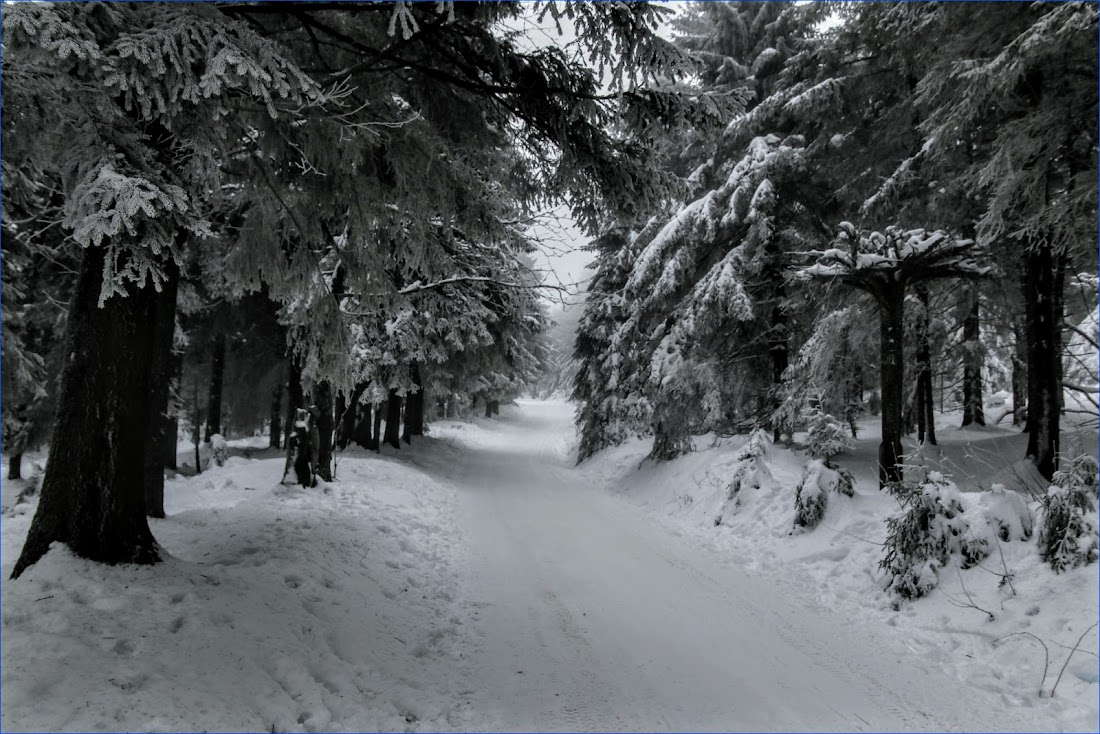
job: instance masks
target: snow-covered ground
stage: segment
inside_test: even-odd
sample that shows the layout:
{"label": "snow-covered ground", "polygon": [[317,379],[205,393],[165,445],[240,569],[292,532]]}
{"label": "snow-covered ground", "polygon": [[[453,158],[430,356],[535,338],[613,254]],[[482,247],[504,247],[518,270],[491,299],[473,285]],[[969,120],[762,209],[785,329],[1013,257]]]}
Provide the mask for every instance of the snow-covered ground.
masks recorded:
{"label": "snow-covered ground", "polygon": [[[192,479],[177,477],[165,487],[167,519],[150,521],[154,533],[166,551],[167,562],[153,567],[107,567],[78,560],[57,547],[19,579],[3,581],[3,730],[150,731],[246,730],[250,731],[464,729],[472,725],[464,695],[463,626],[467,615],[456,603],[462,576],[454,562],[462,542],[455,521],[456,489],[403,463],[360,455],[340,460],[337,481],[324,491],[278,485],[284,459],[230,458],[227,464]],[[2,573],[8,577],[26,532],[34,506],[23,504],[4,510]]]}
{"label": "snow-covered ground", "polygon": [[[790,536],[794,489],[804,457],[772,445],[766,459],[771,478],[730,513],[723,489],[743,439],[699,442],[699,451],[666,465],[641,464],[649,444],[631,442],[573,467],[571,405],[548,402],[506,406],[498,419],[433,423],[432,434],[409,449],[377,455],[352,451],[338,460],[337,479],[323,491],[278,485],[283,460],[258,451],[192,478],[177,476],[166,486],[166,519],[151,522],[169,560],[151,568],[97,566],[56,548],[15,582],[7,579],[28,527],[35,500],[14,505],[21,483],[4,483],[2,525],[2,729],[7,730],[867,730],[1097,730],[1097,636],[1089,632],[1066,667],[1055,698],[1038,697],[1044,648],[1024,632],[1043,640],[1051,654],[1043,692],[1049,692],[1074,642],[1097,618],[1097,566],[1057,576],[1038,560],[1034,541],[1001,543],[1013,585],[1002,584],[1000,554],[946,581],[930,597],[894,610],[882,590],[877,566],[886,515],[897,507],[858,465],[856,497],[834,497],[821,527]],[[991,436],[943,432],[945,455],[976,455]],[[847,461],[857,463],[873,437],[868,431]]]}

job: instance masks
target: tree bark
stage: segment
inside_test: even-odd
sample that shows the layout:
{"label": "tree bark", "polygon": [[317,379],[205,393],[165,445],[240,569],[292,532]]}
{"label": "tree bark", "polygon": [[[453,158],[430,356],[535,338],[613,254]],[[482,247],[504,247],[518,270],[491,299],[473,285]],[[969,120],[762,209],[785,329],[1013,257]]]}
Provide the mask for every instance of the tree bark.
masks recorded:
{"label": "tree bark", "polygon": [[[161,446],[162,462],[165,467],[173,470],[177,470],[177,441],[179,429],[179,410],[182,399],[182,371],[183,359],[181,354],[173,352],[170,357],[172,377],[169,389],[169,415]],[[173,323],[173,336],[175,329],[175,324]]]}
{"label": "tree bark", "polygon": [[980,302],[977,285],[969,289],[964,301],[961,305],[963,310],[963,412],[962,427],[973,425],[984,426],[983,392],[981,375],[982,355],[980,340]]}
{"label": "tree bark", "polygon": [[269,436],[269,448],[280,449],[281,443],[282,399],[283,387],[281,383],[273,388],[270,417]]}
{"label": "tree bark", "polygon": [[383,443],[390,445],[395,448],[400,449],[400,427],[402,399],[393,388],[389,391],[386,409],[386,425]]}
{"label": "tree bark", "polygon": [[99,306],[106,252],[103,247],[90,247],[84,250],[68,317],[66,347],[68,358],[62,373],[54,433],[41,492],[41,498],[12,577],[17,577],[44,555],[53,541],[65,543],[75,555],[98,562],[151,564],[160,561],[159,549],[147,523],[144,487],[144,456],[150,416],[148,405],[157,295],[153,287],[128,284],[126,297],[114,296]]}
{"label": "tree bark", "polygon": [[382,436],[383,404],[379,403],[374,405],[373,409],[374,413],[373,422],[372,447],[376,452],[380,452],[382,441]]}
{"label": "tree bark", "polygon": [[296,411],[304,405],[305,398],[301,382],[301,364],[292,352],[288,358],[287,412],[284,427],[285,445],[287,458],[284,478],[293,467],[293,455],[295,451],[295,419]]}
{"label": "tree bark", "polygon": [[195,468],[195,475],[200,474],[202,470],[201,463],[200,442],[201,444],[201,428],[202,424],[199,394],[199,380],[196,373],[193,383],[192,399],[193,403],[193,433]]}
{"label": "tree bark", "polygon": [[917,283],[914,289],[922,305],[923,312],[921,320],[917,353],[918,373],[916,383],[916,414],[918,429],[918,441],[923,444],[936,445],[931,360],[931,350],[929,336],[930,329],[929,304],[929,293],[927,285],[923,283]]}
{"label": "tree bark", "polygon": [[406,443],[411,443],[411,436],[422,436],[424,432],[424,412],[425,400],[424,389],[418,365],[414,363],[410,368],[410,375],[416,391],[406,395],[405,422],[403,437]]}
{"label": "tree bark", "polygon": [[[153,331],[149,369],[149,383],[147,395],[149,418],[149,429],[146,434],[144,447],[145,501],[146,512],[149,517],[164,518],[164,476],[163,447],[167,440],[171,424],[168,413],[173,364],[172,347],[174,338],[178,275],[176,264],[170,262],[164,267],[171,271],[170,276],[153,299],[150,327]],[[175,436],[173,432],[171,439],[174,454]]]}
{"label": "tree bark", "polygon": [[[780,406],[782,399],[782,391],[783,375],[789,364],[789,330],[785,313],[782,307],[782,303],[785,297],[785,289],[782,284],[782,280],[778,278],[778,284],[776,294],[777,301],[772,313],[772,336],[769,344],[772,372],[771,378],[770,401],[771,412],[774,413]],[[777,424],[773,429],[773,442],[778,443],[780,439],[780,429]]]}
{"label": "tree bark", "polygon": [[212,339],[212,352],[210,385],[207,409],[207,420],[204,441],[209,443],[212,435],[222,433],[221,416],[226,340],[225,334],[219,330]]}
{"label": "tree bark", "polygon": [[[361,383],[355,387],[348,399],[341,418],[342,426],[339,432],[339,439],[338,444],[342,450],[353,440],[360,445],[364,445],[360,435],[363,424],[361,417],[363,412],[360,403],[360,399],[366,387],[366,383]],[[369,442],[369,405],[366,412],[366,430],[367,434],[366,438]]]}
{"label": "tree bark", "polygon": [[1027,318],[1025,314],[1020,314],[1014,319],[1013,328],[1015,342],[1012,360],[1013,425],[1022,425],[1027,410],[1028,388],[1027,364],[1028,360]]}
{"label": "tree bark", "polygon": [[347,447],[348,437],[345,428],[348,409],[347,397],[344,391],[339,390],[336,395],[333,414],[334,414],[334,446],[342,450]]}
{"label": "tree bark", "polygon": [[904,382],[904,299],[905,289],[902,283],[883,284],[876,295],[880,311],[880,352],[881,374],[882,412],[881,420],[882,438],[879,449],[880,489],[889,483],[901,481],[903,477],[901,439],[903,432]]}
{"label": "tree bark", "polygon": [[1057,467],[1060,443],[1061,355],[1061,340],[1060,336],[1065,264],[1065,258],[1055,253],[1050,245],[1045,244],[1029,249],[1025,256],[1026,287],[1024,298],[1026,306],[1028,399],[1027,430],[1029,437],[1026,456],[1034,462],[1043,478],[1050,481]]}
{"label": "tree bark", "polygon": [[493,414],[492,403],[487,397],[485,403],[485,409],[484,418],[491,418]]}
{"label": "tree bark", "polygon": [[7,478],[10,480],[22,478],[21,471],[21,466],[23,453],[21,452],[10,454],[9,461],[9,468]]}
{"label": "tree bark", "polygon": [[315,418],[319,439],[319,443],[316,456],[314,460],[315,471],[325,482],[332,481],[332,455],[334,426],[332,393],[331,384],[327,381],[320,381],[315,387],[313,393],[313,401],[320,411],[320,416]]}

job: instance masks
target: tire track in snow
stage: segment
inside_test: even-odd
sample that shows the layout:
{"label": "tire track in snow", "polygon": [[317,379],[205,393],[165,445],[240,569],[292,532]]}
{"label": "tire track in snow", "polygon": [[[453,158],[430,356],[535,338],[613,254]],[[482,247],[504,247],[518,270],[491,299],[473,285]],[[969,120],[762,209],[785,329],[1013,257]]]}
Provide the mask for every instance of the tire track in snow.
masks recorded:
{"label": "tire track in snow", "polygon": [[888,653],[823,610],[800,607],[778,588],[747,576],[732,563],[669,533],[635,508],[586,484],[586,474],[568,465],[569,414],[552,406],[529,404],[502,415],[499,433],[479,427],[455,432],[462,449],[440,466],[460,491],[466,535],[473,546],[467,583],[471,613],[470,623],[485,634],[473,650],[474,705],[496,729],[870,730],[996,728],[997,717],[972,700],[951,703],[957,683],[929,671],[881,659]]}

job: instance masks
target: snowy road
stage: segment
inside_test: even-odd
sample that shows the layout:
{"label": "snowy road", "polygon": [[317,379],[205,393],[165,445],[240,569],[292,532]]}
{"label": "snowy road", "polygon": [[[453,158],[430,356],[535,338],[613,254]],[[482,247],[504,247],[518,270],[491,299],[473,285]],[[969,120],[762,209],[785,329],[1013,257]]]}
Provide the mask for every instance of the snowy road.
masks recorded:
{"label": "snowy road", "polygon": [[461,453],[464,459],[432,468],[459,485],[465,534],[471,543],[469,600],[482,640],[471,652],[472,709],[486,717],[484,727],[511,730],[995,730],[1012,724],[1002,719],[996,699],[981,692],[959,690],[958,684],[913,660],[900,639],[877,639],[817,610],[806,608],[736,568],[735,564],[668,532],[632,506],[584,484],[584,471],[573,468],[566,454],[571,415],[567,405],[527,404],[501,419],[511,424],[505,431],[481,434]]}

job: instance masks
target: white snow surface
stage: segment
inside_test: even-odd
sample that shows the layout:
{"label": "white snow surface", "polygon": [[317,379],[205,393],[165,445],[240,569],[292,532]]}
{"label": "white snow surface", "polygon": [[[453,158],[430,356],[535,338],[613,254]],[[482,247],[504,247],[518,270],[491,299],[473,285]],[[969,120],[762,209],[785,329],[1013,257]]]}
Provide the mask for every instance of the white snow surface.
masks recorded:
{"label": "white snow surface", "polygon": [[[340,458],[334,483],[312,490],[278,484],[284,459],[237,457],[194,478],[175,477],[166,486],[167,519],[150,521],[167,559],[154,567],[101,567],[56,547],[18,580],[7,580],[29,525],[34,501],[14,504],[17,486],[5,487],[2,525],[2,729],[7,730],[388,730],[853,730],[1097,730],[1097,636],[1092,630],[1070,660],[1054,698],[1037,696],[1043,665],[1042,647],[1018,632],[1033,633],[1051,649],[1047,693],[1075,641],[1097,617],[1097,566],[1055,575],[1037,557],[1034,540],[1001,543],[1016,595],[986,569],[945,577],[929,598],[892,609],[877,568],[885,516],[897,507],[858,471],[856,497],[832,495],[821,526],[790,537],[794,491],[805,457],[780,446],[769,447],[759,488],[743,488],[735,514],[713,525],[744,439],[698,442],[699,450],[672,463],[639,465],[649,444],[634,441],[574,467],[571,404],[523,401],[494,419],[432,424],[432,437],[381,456],[353,450]],[[952,605],[968,596],[996,616]],[[963,493],[978,508],[981,494]],[[999,569],[997,554],[982,564]]]}

